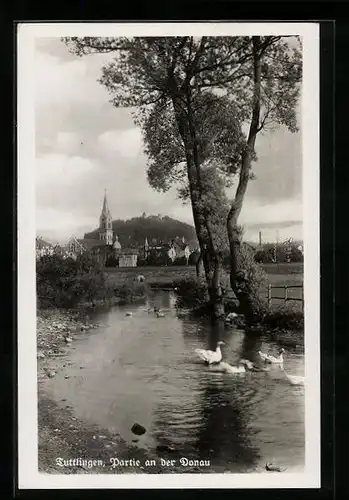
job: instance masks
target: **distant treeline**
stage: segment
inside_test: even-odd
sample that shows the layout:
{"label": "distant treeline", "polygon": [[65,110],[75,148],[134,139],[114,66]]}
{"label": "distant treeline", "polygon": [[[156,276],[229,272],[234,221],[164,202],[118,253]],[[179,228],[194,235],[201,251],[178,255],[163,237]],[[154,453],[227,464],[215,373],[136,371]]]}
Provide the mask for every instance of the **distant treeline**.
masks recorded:
{"label": "distant treeline", "polygon": [[292,243],[287,245],[281,244],[276,245],[272,244],[267,244],[263,245],[261,249],[257,249],[255,255],[255,260],[260,263],[271,263],[276,262],[280,263],[293,262],[303,262],[303,252],[299,248],[299,244],[295,243]]}

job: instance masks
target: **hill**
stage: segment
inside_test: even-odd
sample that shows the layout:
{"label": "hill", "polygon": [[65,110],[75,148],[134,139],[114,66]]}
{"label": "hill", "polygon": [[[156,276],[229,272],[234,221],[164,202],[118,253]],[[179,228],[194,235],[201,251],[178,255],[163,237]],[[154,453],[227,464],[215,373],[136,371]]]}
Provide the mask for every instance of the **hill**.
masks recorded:
{"label": "hill", "polygon": [[[136,217],[126,220],[115,220],[112,222],[113,232],[117,234],[122,247],[138,247],[143,246],[146,237],[150,245],[166,243],[177,237],[184,238],[186,243],[193,249],[198,246],[194,227],[190,225],[167,216],[157,216],[151,215],[147,216],[143,215],[142,217]],[[89,238],[98,239],[98,229],[88,233],[85,233],[84,238]]]}

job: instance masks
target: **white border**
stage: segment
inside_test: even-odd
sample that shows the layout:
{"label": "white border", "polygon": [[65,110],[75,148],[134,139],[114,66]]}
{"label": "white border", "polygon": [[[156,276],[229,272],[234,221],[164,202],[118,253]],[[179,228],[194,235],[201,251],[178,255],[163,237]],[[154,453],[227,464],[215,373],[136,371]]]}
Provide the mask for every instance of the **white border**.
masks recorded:
{"label": "white border", "polygon": [[[18,71],[17,75],[18,95],[18,421],[19,489],[98,488],[314,488],[320,488],[320,304],[319,200],[319,25],[315,23],[218,23],[94,24],[86,23],[72,24],[49,23],[45,24],[18,24]],[[36,37],[84,36],[174,36],[191,35],[200,36],[204,34],[212,36],[263,35],[278,35],[297,34],[302,36],[304,77],[302,97],[304,240],[305,252],[305,270],[304,283],[305,305],[305,334],[306,377],[305,398],[306,460],[304,473],[267,474],[217,474],[103,475],[62,475],[40,474],[37,469],[38,464],[37,449],[38,438],[37,415],[36,326],[35,251],[35,176],[34,61]]]}

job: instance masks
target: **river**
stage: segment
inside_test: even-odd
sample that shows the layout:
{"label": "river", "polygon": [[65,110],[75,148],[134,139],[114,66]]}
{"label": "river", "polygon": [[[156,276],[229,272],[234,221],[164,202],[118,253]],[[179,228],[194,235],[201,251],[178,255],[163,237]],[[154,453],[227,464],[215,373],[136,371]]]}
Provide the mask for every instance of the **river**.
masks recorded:
{"label": "river", "polygon": [[[118,306],[105,310],[97,310],[90,314],[90,321],[105,325],[79,335],[68,349],[69,368],[46,382],[46,390],[52,400],[70,406],[75,417],[119,434],[127,443],[160,456],[156,449],[160,444],[169,446],[182,457],[192,460],[210,460],[210,472],[249,472],[264,469],[266,462],[276,463],[293,472],[302,472],[304,465],[304,387],[291,386],[279,366],[273,364],[269,371],[253,372],[237,375],[215,373],[201,363],[194,353],[196,348],[210,348],[218,338],[209,322],[194,320],[176,311],[174,294],[158,291],[147,304]],[[260,363],[258,351],[275,352],[280,346],[263,335],[246,336],[243,331],[227,327],[219,335],[226,344],[222,346],[223,360],[235,366],[242,357]],[[286,346],[284,369],[295,376],[304,374],[304,356],[302,343]],[[136,437],[131,431],[133,423],[140,423],[148,431],[142,436]],[[166,317],[158,318],[146,309],[155,305],[161,309]],[[132,316],[127,316],[125,312],[132,312]]]}

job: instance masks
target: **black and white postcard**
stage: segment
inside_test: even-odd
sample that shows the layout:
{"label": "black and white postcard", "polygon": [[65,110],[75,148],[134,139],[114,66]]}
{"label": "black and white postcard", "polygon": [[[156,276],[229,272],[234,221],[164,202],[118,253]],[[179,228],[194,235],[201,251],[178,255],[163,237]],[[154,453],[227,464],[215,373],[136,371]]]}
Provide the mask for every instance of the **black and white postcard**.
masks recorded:
{"label": "black and white postcard", "polygon": [[19,489],[98,488],[320,488],[319,151],[319,27],[317,23],[240,23],[84,23],[18,24],[18,457]]}

